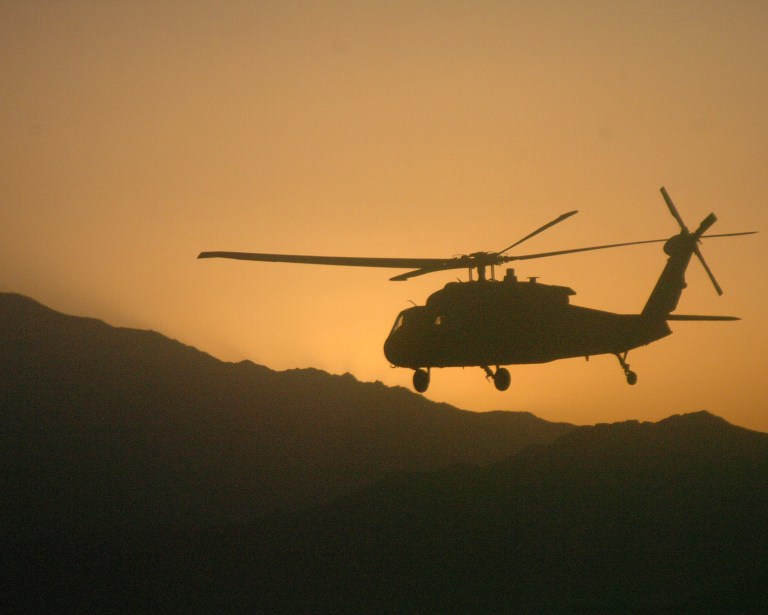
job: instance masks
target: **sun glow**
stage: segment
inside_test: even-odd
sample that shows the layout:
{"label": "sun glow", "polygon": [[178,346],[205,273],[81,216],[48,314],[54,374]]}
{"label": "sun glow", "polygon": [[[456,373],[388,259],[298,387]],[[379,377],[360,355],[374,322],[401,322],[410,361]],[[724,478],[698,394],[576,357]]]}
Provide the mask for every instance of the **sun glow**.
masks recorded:
{"label": "sun glow", "polygon": [[[521,246],[533,252],[669,236],[677,229],[657,191],[664,183],[692,228],[713,210],[720,219],[713,233],[768,228],[766,157],[768,131],[766,7],[759,3],[702,7],[695,2],[645,7],[599,2],[593,5],[489,2],[479,6],[453,2],[365,6],[354,3],[193,3],[181,11],[175,3],[36,6],[14,1],[4,7],[0,41],[5,92],[0,258],[2,289],[30,295],[56,309],[161,332],[227,360],[249,359],[276,369],[309,366],[410,388],[410,371],[390,369],[381,347],[397,313],[464,272],[435,274],[403,283],[389,283],[390,270],[351,270],[294,265],[197,261],[200,250],[233,250],[350,256],[437,257],[500,249],[562,213],[577,208],[581,213]],[[512,368],[512,387],[500,395],[478,369],[436,370],[427,396],[472,410],[525,409],[543,418],[581,423],[661,417],[705,408],[741,425],[768,431],[764,377],[768,284],[763,269],[768,253],[763,236],[705,241],[702,248],[726,293],[718,300],[697,262],[691,265],[680,312],[739,315],[738,323],[673,323],[674,336],[629,354],[640,383],[628,388],[613,356]],[[518,263],[518,275],[575,288],[574,304],[622,312],[639,312],[664,264],[663,252],[655,245]]]}

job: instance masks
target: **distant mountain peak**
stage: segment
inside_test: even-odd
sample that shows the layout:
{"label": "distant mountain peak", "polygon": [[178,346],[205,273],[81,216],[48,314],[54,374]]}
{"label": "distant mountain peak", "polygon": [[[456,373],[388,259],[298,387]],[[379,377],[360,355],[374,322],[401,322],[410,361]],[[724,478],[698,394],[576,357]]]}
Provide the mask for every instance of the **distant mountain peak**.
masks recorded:
{"label": "distant mountain peak", "polygon": [[727,425],[732,427],[733,425],[721,417],[713,414],[707,410],[702,410],[694,412],[672,415],[658,422],[661,425],[684,425],[700,427],[714,427],[721,428]]}

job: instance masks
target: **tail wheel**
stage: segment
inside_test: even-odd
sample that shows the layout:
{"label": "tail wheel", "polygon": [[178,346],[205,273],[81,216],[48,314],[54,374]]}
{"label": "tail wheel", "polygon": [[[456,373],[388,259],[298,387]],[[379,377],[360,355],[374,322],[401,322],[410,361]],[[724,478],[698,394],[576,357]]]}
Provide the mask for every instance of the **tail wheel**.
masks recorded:
{"label": "tail wheel", "polygon": [[415,390],[420,393],[424,393],[428,389],[430,381],[430,376],[429,371],[421,368],[416,370],[413,375],[413,385]]}
{"label": "tail wheel", "polygon": [[638,377],[636,373],[631,370],[629,365],[626,361],[626,359],[629,351],[625,351],[622,353],[616,353],[615,355],[618,359],[621,366],[623,370],[628,384],[630,385],[634,385],[637,383]]}
{"label": "tail wheel", "polygon": [[511,378],[510,373],[507,369],[502,367],[498,367],[493,377],[494,384],[498,391],[506,391],[509,387],[511,382]]}

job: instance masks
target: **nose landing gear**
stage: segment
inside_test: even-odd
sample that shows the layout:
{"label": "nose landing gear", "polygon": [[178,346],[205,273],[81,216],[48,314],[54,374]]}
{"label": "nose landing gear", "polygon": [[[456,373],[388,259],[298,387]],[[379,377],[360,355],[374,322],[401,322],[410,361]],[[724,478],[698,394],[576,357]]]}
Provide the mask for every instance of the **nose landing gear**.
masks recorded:
{"label": "nose landing gear", "polygon": [[430,373],[428,368],[426,369],[420,368],[415,370],[413,376],[413,385],[415,390],[420,393],[424,393],[428,389],[430,382]]}
{"label": "nose landing gear", "polygon": [[618,359],[621,367],[622,367],[628,384],[631,385],[635,385],[638,379],[637,374],[633,371],[629,369],[630,367],[626,360],[628,354],[628,350],[623,353],[618,353],[615,355]]}

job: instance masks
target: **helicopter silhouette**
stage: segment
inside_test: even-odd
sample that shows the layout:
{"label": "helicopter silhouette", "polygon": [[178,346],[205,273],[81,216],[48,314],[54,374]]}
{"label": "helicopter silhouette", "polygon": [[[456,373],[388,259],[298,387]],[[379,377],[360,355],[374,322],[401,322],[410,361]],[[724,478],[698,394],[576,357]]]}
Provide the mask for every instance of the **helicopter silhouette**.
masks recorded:
{"label": "helicopter silhouette", "polygon": [[[669,238],[627,242],[512,256],[508,251],[577,213],[570,211],[549,222],[499,252],[477,252],[447,259],[433,258],[385,258],[318,256],[211,251],[199,253],[198,258],[221,258],[271,262],[412,269],[389,279],[399,281],[434,272],[467,268],[469,276],[468,282],[451,282],[429,296],[424,306],[410,307],[400,312],[384,344],[384,355],[393,366],[412,369],[414,390],[424,393],[428,388],[432,368],[481,367],[499,391],[508,390],[511,381],[510,372],[504,365],[544,363],[560,359],[610,354],[616,356],[629,385],[637,384],[637,375],[626,361],[629,351],[671,335],[668,321],[730,321],[738,317],[674,314],[685,285],[685,273],[693,254],[699,260],[718,294],[723,292],[699,249],[701,239],[753,234],[757,231],[703,235],[718,219],[710,213],[691,233],[663,186],[660,193],[681,231]],[[570,304],[569,297],[576,294],[571,288],[540,283],[535,276],[521,282],[512,269],[507,269],[502,281],[495,278],[495,267],[506,263],[581,252],[660,242],[669,259],[640,314],[620,314]]]}

